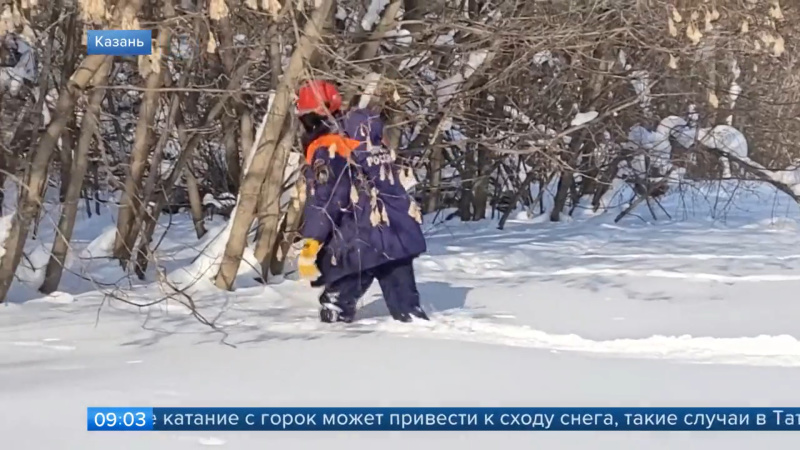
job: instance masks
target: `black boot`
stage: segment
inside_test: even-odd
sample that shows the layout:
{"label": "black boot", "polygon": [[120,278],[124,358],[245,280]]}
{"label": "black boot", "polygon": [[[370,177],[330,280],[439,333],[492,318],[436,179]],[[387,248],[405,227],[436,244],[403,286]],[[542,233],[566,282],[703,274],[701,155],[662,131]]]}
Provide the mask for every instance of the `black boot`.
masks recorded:
{"label": "black boot", "polygon": [[406,313],[398,313],[392,315],[393,319],[404,323],[408,323],[413,321],[413,320],[410,314]]}
{"label": "black boot", "polygon": [[430,320],[424,310],[420,307],[414,307],[410,311],[401,313],[395,312],[391,313],[393,319],[402,322],[407,323],[412,322],[415,318],[423,320],[428,321]]}
{"label": "black boot", "polygon": [[421,307],[417,306],[410,311],[410,315],[411,315],[419,319],[428,321],[430,320],[428,316],[425,312]]}
{"label": "black boot", "polygon": [[344,314],[342,310],[337,306],[331,303],[325,303],[320,310],[320,318],[321,322],[326,323],[337,323],[335,322],[351,323],[355,320],[353,315]]}

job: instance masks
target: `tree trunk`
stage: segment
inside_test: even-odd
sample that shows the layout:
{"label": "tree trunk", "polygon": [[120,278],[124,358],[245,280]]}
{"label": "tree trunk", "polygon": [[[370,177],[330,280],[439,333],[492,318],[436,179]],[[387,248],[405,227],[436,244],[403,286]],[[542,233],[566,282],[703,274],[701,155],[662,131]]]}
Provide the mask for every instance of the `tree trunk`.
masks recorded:
{"label": "tree trunk", "polygon": [[[253,146],[254,136],[254,124],[251,112],[244,110],[240,118],[240,144],[242,151],[242,161],[249,161],[249,152]],[[240,185],[244,177],[244,173],[242,170],[241,176]]]}
{"label": "tree trunk", "polygon": [[[53,45],[57,28],[56,26],[51,26],[46,39],[46,46],[43,52],[43,64],[38,81],[38,96],[30,118],[30,122],[25,123],[30,126],[32,135],[30,143],[30,148],[38,141],[40,134],[40,130],[44,121],[43,112],[46,107],[46,97],[49,90],[50,82],[50,74],[52,67]],[[62,3],[61,0],[57,0],[51,3],[51,15],[50,19],[51,23],[57,23],[61,12]],[[22,131],[27,127],[21,127],[16,131]],[[32,153],[27,156],[33,158]],[[31,174],[28,171],[26,175]]]}
{"label": "tree trunk", "polygon": [[13,216],[5,243],[5,252],[0,260],[0,302],[4,301],[12,282],[17,268],[21,259],[24,246],[32,220],[38,215],[40,208],[48,170],[48,165],[58,140],[73,112],[76,99],[80,91],[84,90],[98,69],[109,57],[98,55],[88,55],[59,95],[54,118],[38,142],[25,186],[20,189],[19,205]]}
{"label": "tree trunk", "polygon": [[570,166],[562,168],[554,201],[554,207],[551,212],[550,219],[552,222],[556,222],[560,221],[560,215],[564,208],[569,197],[570,188],[574,180],[574,171]]}
{"label": "tree trunk", "polygon": [[[163,174],[161,168],[163,157],[163,151],[170,136],[170,131],[174,125],[181,120],[182,115],[181,108],[182,92],[174,92],[171,97],[166,124],[156,144],[149,174],[144,186],[143,207],[144,214],[140,214],[135,220],[133,229],[140,230],[141,238],[137,253],[137,264],[135,270],[140,279],[144,279],[144,272],[146,268],[146,261],[149,255],[146,249],[150,242],[148,238],[154,231],[157,220],[152,219],[158,215],[155,211],[160,202],[155,196],[156,192],[163,182]],[[178,84],[179,89],[185,88],[189,81],[191,70],[187,69],[182,74]],[[184,101],[184,106],[191,107],[194,99],[191,95]],[[145,260],[145,269],[139,265]],[[165,82],[170,82],[169,77],[165,77]],[[179,141],[186,141],[179,137]],[[143,222],[145,226],[142,228]]]}
{"label": "tree trunk", "polygon": [[58,153],[60,165],[60,189],[59,198],[62,203],[66,201],[70,184],[71,184],[73,164],[74,163],[72,155],[75,145],[72,132],[75,125],[74,117],[66,126],[61,138],[61,148]]}
{"label": "tree trunk", "polygon": [[[145,218],[145,227],[138,246],[136,272],[141,280],[144,276],[151,251],[148,247],[152,241],[160,213],[167,201],[171,196],[175,185],[192,155],[203,137],[200,133],[195,133],[188,137],[182,132],[184,128],[182,115],[178,109],[177,113],[175,121],[178,125],[179,139],[182,144],[182,150],[167,180],[162,183],[163,189],[162,194],[157,197],[152,213]],[[226,90],[230,92],[239,89],[243,78],[256,58],[250,57],[247,62],[239,67],[228,83]],[[230,97],[229,94],[222,97],[206,114],[201,129],[211,126],[223,110]],[[195,228],[202,227],[202,221],[195,220]]]}
{"label": "tree trunk", "polygon": [[[264,235],[268,229],[270,221],[268,217],[272,215],[280,216],[280,204],[275,208],[270,208],[272,201],[269,197],[268,189],[264,186],[269,186],[269,178],[262,185],[259,203],[256,208],[256,212],[258,219],[258,226],[256,236],[255,256],[260,263],[262,275],[262,282],[266,283],[269,273],[268,262],[266,258],[269,253],[266,246],[273,237],[271,229]],[[270,45],[269,50],[272,86],[276,90],[280,83],[280,79],[283,74],[282,59],[281,34],[274,20],[268,31]],[[291,146],[294,135],[291,122],[284,124],[284,139],[290,139],[287,144]],[[278,145],[279,147],[284,143],[283,139]],[[250,138],[251,145],[254,140]],[[272,254],[274,255],[274,245]],[[332,6],[331,11],[335,10]]]}
{"label": "tree trunk", "polygon": [[487,151],[479,146],[477,150],[477,171],[476,178],[473,184],[473,220],[482,220],[486,218],[486,211],[488,199],[488,194],[489,176],[492,171],[489,156]]}
{"label": "tree trunk", "polygon": [[444,159],[443,150],[438,142],[434,142],[435,146],[431,153],[428,189],[424,212],[427,214],[436,211],[439,205],[440,195],[441,178]]}
{"label": "tree trunk", "polygon": [[186,181],[186,186],[189,198],[191,213],[196,234],[198,239],[202,238],[205,234],[207,232],[204,225],[204,218],[202,202],[196,177],[194,175],[189,166],[184,170],[184,174]]}
{"label": "tree trunk", "polygon": [[529,191],[530,185],[536,177],[536,171],[532,169],[527,173],[526,177],[517,189],[509,203],[508,209],[504,211],[498,225],[498,229],[503,230],[506,222],[521,198],[525,195],[524,193]]}
{"label": "tree trunk", "polygon": [[[61,137],[62,144],[59,153],[59,157],[61,165],[61,186],[60,198],[62,203],[66,197],[71,177],[70,173],[73,163],[73,153],[78,136],[74,115],[68,123],[64,132]],[[78,14],[71,14],[67,20],[64,30],[65,35],[64,52],[64,67],[62,70],[60,82],[62,87],[68,83],[70,72],[73,70],[77,60],[76,41],[80,44],[80,39],[78,33],[82,32],[76,25],[78,21]],[[54,21],[58,20],[58,17],[62,12],[59,7],[59,3],[55,3],[58,11],[54,18]]]}
{"label": "tree trunk", "polygon": [[[46,44],[43,54],[43,62],[41,71],[38,78],[38,85],[36,89],[38,92],[38,97],[32,110],[29,124],[31,132],[29,143],[26,143],[25,147],[30,148],[38,141],[40,134],[40,129],[44,119],[43,112],[46,107],[46,97],[49,90],[50,82],[50,74],[52,66],[53,44],[57,27],[52,25],[45,40]],[[51,23],[57,23],[61,10],[61,2],[58,0],[50,3]],[[40,221],[40,209],[38,209],[33,219],[35,223],[34,226],[32,239],[36,240],[38,233],[38,228]],[[28,169],[25,173],[24,183],[28,183],[33,169]],[[35,154],[28,153],[28,162],[32,163]],[[47,177],[45,176],[43,190],[46,190]],[[18,127],[17,132],[27,129],[27,127]],[[49,167],[50,159],[44,164]]]}
{"label": "tree trunk", "polygon": [[[8,130],[0,130],[3,134],[0,144],[0,207],[3,207],[5,196],[5,182],[7,176],[15,177],[18,169],[18,163],[19,159],[16,155],[19,150],[18,146],[12,147],[12,143],[19,143],[18,132],[27,122],[28,115],[32,106],[29,107],[29,100],[25,99],[22,107],[17,111],[12,111],[12,107],[0,108],[0,120],[4,123],[14,123]],[[4,101],[4,93],[0,91],[0,102]]]}
{"label": "tree trunk", "polygon": [[[558,186],[554,201],[554,206],[549,219],[553,222],[558,222],[574,187],[576,173],[579,169],[579,163],[582,155],[586,149],[585,143],[591,141],[592,137],[588,129],[584,128],[571,136],[571,141],[560,159],[563,165],[560,171]],[[588,77],[581,82],[580,97],[580,111],[597,110],[598,104],[606,98],[602,94],[605,89],[609,89],[608,76],[614,62],[613,53],[608,44],[598,42],[598,46],[594,50],[592,54],[598,66]]]}
{"label": "tree trunk", "polygon": [[[142,214],[142,181],[151,146],[152,131],[158,106],[159,91],[164,79],[163,69],[158,72],[153,72],[148,75],[146,81],[146,91],[140,108],[133,147],[130,156],[130,164],[125,183],[125,188],[120,199],[117,232],[112,255],[120,260],[121,264],[125,265],[130,258],[139,230],[134,226],[137,218]],[[169,29],[165,27],[159,28],[158,45],[161,49],[162,55],[168,54],[170,34]],[[165,12],[172,7],[170,1],[164,6]]]}
{"label": "tree trunk", "polygon": [[272,21],[268,30],[269,42],[269,51],[272,89],[277,89],[282,73],[282,59],[281,36],[277,21]]}
{"label": "tree trunk", "polygon": [[247,235],[253,222],[255,208],[259,193],[276,149],[278,139],[283,126],[285,117],[289,112],[294,89],[301,75],[305,62],[314,52],[320,37],[320,31],[331,9],[333,0],[322,0],[321,4],[314,12],[311,18],[305,25],[303,35],[293,53],[287,70],[277,90],[265,129],[260,139],[250,167],[248,167],[240,191],[239,200],[233,220],[231,231],[215,282],[218,287],[231,290],[245,249]]}
{"label": "tree trunk", "polygon": [[461,196],[459,204],[459,215],[461,220],[465,222],[473,220],[473,190],[477,173],[477,165],[474,152],[467,150],[464,153],[464,167],[461,173]]}
{"label": "tree trunk", "polygon": [[[152,217],[156,193],[161,186],[163,174],[161,168],[163,160],[163,151],[166,145],[170,135],[170,130],[177,120],[181,112],[181,93],[175,92],[172,96],[169,106],[169,111],[166,124],[155,147],[151,163],[151,169],[144,184],[144,192],[142,201],[144,213],[134,219],[133,229],[137,230],[141,230],[142,222],[146,221],[148,217]],[[187,72],[185,72],[179,84],[180,87],[184,87],[188,78]]]}
{"label": "tree trunk", "polygon": [[[178,178],[177,174],[183,173],[186,177],[187,191],[190,197],[190,202],[196,233],[199,239],[206,231],[202,222],[202,206],[200,206],[200,218],[195,220],[195,199],[191,198],[196,192],[198,197],[196,177],[188,170],[179,170],[178,167],[184,168],[189,158],[182,153],[173,166],[167,181],[161,180],[163,187],[157,197],[151,199],[153,204],[149,212],[143,219],[144,227],[136,251],[136,262],[134,270],[140,280],[144,280],[152,252],[150,248],[162,210],[170,201],[175,184]],[[179,142],[186,144],[181,152],[193,152],[197,144],[192,144],[193,139],[188,139],[180,107],[176,105],[175,109],[170,111],[170,123],[177,123]],[[169,133],[166,129],[162,137]]]}
{"label": "tree trunk", "polygon": [[224,131],[225,129],[224,141],[225,155],[227,172],[226,177],[226,186],[229,192],[238,192],[239,187],[242,177],[241,173],[240,152],[237,142],[237,125],[236,127],[237,118],[233,115],[226,115],[222,121]]}
{"label": "tree trunk", "polygon": [[[237,119],[236,114],[241,115],[246,109],[236,96],[233,102],[233,108],[223,119],[224,141],[226,164],[227,169],[226,186],[230,192],[238,192],[242,179],[240,153],[240,149],[237,145],[237,129],[236,125]],[[226,73],[230,78],[236,70],[233,33],[229,17],[223,17],[218,22],[219,28],[220,44],[219,55]]]}
{"label": "tree trunk", "polygon": [[298,231],[302,222],[305,200],[305,178],[301,175],[293,188],[292,199],[288,207],[285,218],[278,233],[273,252],[272,260],[270,264],[270,272],[274,275],[283,274],[285,263],[289,250],[298,234]]}
{"label": "tree trunk", "polygon": [[284,174],[289,153],[295,137],[296,128],[291,120],[287,120],[285,133],[276,148],[270,172],[262,184],[259,202],[257,207],[260,232],[255,249],[255,255],[261,266],[263,283],[266,283],[269,275],[269,268],[275,252],[275,245],[279,232],[278,228],[281,215],[281,207],[280,202],[284,180]]}
{"label": "tree trunk", "polygon": [[[58,288],[62,275],[76,218],[80,196],[87,170],[90,147],[99,123],[99,116],[106,89],[94,88],[91,94],[87,108],[81,123],[81,130],[76,154],[74,160],[58,226],[58,230],[54,240],[51,254],[46,269],[44,281],[40,288],[41,292],[47,294],[52,293]],[[107,60],[95,74],[91,82],[95,86],[105,85],[111,66],[111,61]]]}

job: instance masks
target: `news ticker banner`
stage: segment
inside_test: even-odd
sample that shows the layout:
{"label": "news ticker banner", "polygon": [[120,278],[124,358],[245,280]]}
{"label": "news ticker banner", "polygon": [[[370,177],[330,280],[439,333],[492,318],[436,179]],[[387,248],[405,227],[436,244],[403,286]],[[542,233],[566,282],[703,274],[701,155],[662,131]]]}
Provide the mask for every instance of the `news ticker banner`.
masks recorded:
{"label": "news ticker banner", "polygon": [[800,431],[800,408],[363,408],[226,408],[90,407],[87,411],[87,430],[92,431],[527,431],[549,430],[554,431]]}
{"label": "news ticker banner", "polygon": [[87,33],[87,55],[96,55],[125,56],[150,55],[152,52],[152,30],[89,30]]}

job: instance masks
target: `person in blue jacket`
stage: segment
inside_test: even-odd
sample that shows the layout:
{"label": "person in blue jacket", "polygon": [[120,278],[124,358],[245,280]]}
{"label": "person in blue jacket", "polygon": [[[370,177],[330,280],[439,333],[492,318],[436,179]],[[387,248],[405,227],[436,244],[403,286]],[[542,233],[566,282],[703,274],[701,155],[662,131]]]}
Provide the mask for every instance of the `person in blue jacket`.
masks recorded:
{"label": "person in blue jacket", "polygon": [[298,259],[298,270],[303,278],[318,280],[326,286],[321,297],[320,319],[324,322],[350,322],[354,320],[358,301],[377,278],[389,312],[396,321],[409,322],[416,318],[429,320],[421,306],[413,266],[414,259],[426,251],[419,207],[400,182],[399,173],[392,154],[383,143],[383,121],[377,113],[364,108],[341,113],[341,96],[333,85],[327,82],[313,81],[303,86],[298,93],[297,111],[306,133],[304,144],[307,164],[305,170],[307,197],[304,213],[305,219],[301,233],[306,241]]}

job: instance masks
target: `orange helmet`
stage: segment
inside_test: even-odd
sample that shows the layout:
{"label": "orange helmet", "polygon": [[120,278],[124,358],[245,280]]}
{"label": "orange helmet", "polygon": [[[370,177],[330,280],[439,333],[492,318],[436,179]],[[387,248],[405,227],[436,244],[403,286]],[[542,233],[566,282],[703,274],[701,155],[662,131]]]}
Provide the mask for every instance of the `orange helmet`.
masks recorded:
{"label": "orange helmet", "polygon": [[338,90],[333,84],[326,81],[318,80],[314,80],[307,83],[300,88],[298,92],[297,109],[297,114],[302,115],[310,113],[315,113],[323,116],[332,113],[336,112],[342,107],[342,97]]}

